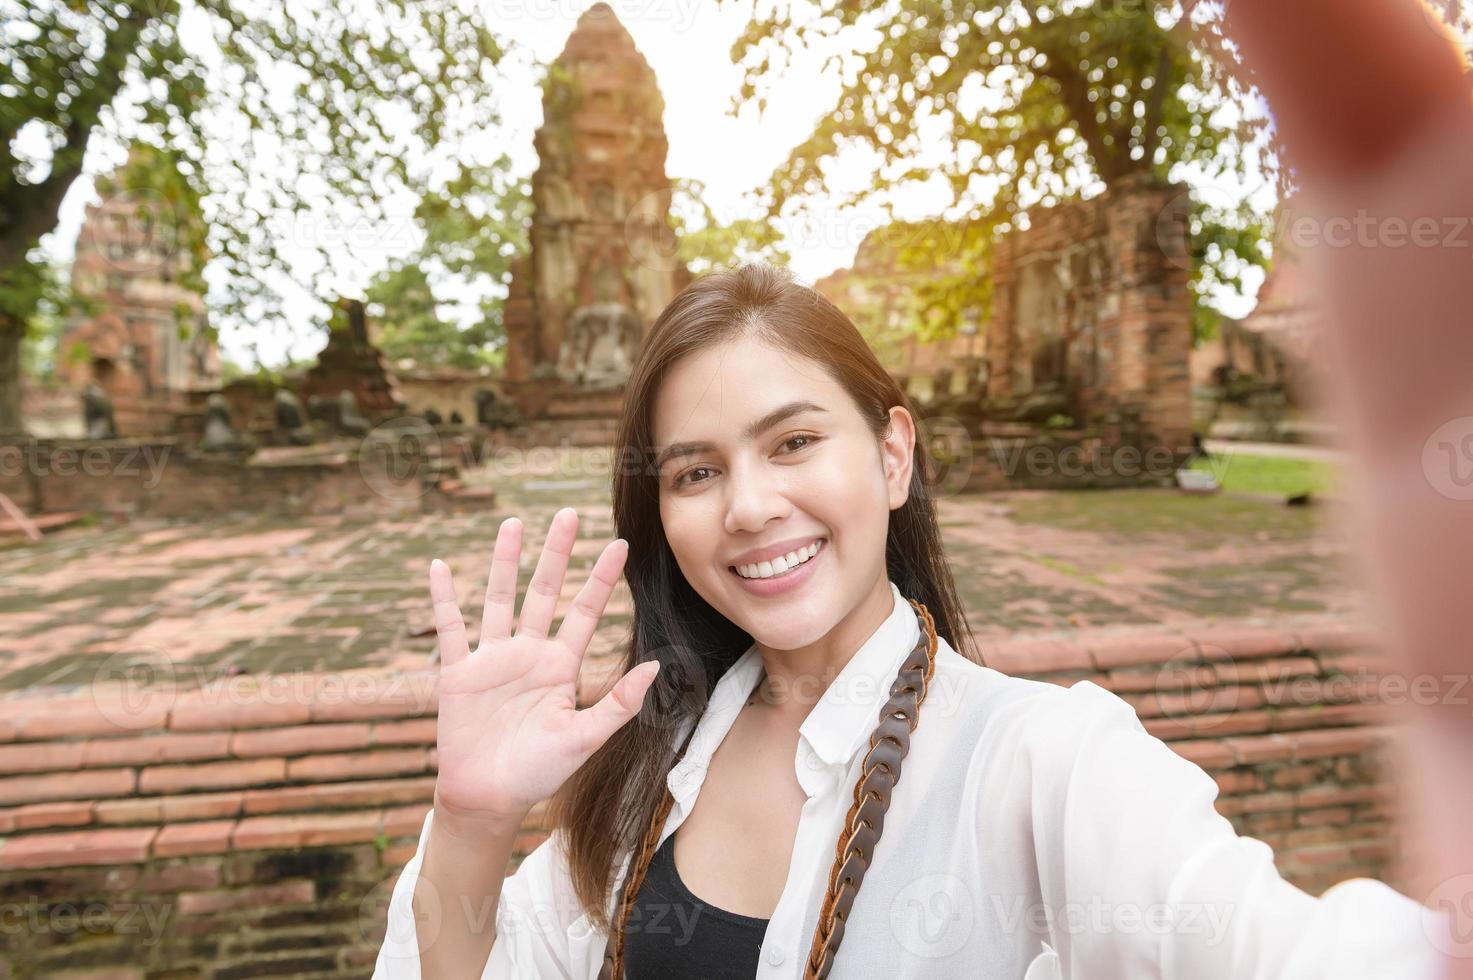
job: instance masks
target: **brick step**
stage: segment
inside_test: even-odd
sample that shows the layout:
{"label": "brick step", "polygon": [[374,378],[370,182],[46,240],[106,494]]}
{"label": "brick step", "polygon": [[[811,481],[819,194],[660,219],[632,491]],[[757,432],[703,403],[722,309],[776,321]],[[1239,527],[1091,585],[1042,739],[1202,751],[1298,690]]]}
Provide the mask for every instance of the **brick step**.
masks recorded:
{"label": "brick step", "polygon": [[290,760],[333,753],[385,751],[434,746],[436,721],[433,717],[370,723],[323,723],[238,731],[200,732],[166,732],[110,738],[59,739],[40,742],[0,744],[0,787],[8,776],[131,766],[157,766],[171,763],[280,758]]}
{"label": "brick step", "polygon": [[391,776],[414,776],[436,771],[434,748],[417,747],[352,753],[309,755],[289,759],[280,757],[124,768],[99,769],[29,775],[0,779],[0,799],[15,803],[158,796],[190,792],[296,783],[319,785],[336,781]]}
{"label": "brick step", "polygon": [[374,723],[436,716],[438,704],[438,674],[434,671],[364,672],[360,673],[252,675],[236,676],[192,691],[157,688],[122,691],[98,684],[87,696],[23,697],[0,702],[0,744],[84,738],[122,738],[160,732],[215,732],[361,721]]}
{"label": "brick step", "polygon": [[265,788],[241,788],[218,792],[186,793],[162,796],[52,801],[0,809],[0,835],[65,827],[155,825],[194,820],[209,820],[247,816],[409,804],[433,799],[434,775],[401,778]]}
{"label": "brick step", "polygon": [[401,838],[417,838],[431,803],[423,802],[403,806],[335,812],[261,816],[175,823],[164,826],[94,829],[13,836],[0,842],[0,870],[141,863],[156,858],[219,854],[240,850],[312,847]]}

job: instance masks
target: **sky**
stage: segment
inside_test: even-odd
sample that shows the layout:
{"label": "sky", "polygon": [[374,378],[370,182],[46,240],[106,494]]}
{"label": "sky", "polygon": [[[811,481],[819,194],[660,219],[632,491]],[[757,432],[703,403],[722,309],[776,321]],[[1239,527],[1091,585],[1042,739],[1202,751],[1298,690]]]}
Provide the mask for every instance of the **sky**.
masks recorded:
{"label": "sky", "polygon": [[[731,63],[730,48],[751,16],[751,4],[713,3],[708,0],[611,0],[610,4],[655,73],[666,105],[665,126],[670,147],[665,170],[672,177],[693,177],[704,182],[711,207],[722,221],[749,214],[742,197],[760,186],[832,106],[841,89],[837,69],[821,72],[822,55],[809,55],[792,65],[772,93],[769,111],[760,117],[751,105],[735,116],[728,107],[740,84],[741,69]],[[490,0],[493,30],[517,43],[539,63],[549,63],[558,56],[580,13],[592,4],[583,0]],[[795,271],[810,282],[850,262],[860,241],[879,221],[878,208],[866,213],[846,213],[818,223],[785,225]],[[508,149],[528,173],[537,165],[531,135],[541,120],[540,100],[529,97],[509,100],[502,109],[516,137]],[[933,212],[948,199],[941,188],[908,194],[903,206],[916,215]],[[533,92],[531,66],[522,63],[508,68],[519,86]],[[859,176],[865,161],[853,153],[840,170]],[[835,192],[849,186],[835,182]]]}
{"label": "sky", "polygon": [[[706,187],[710,206],[721,221],[755,214],[746,196],[760,186],[833,105],[841,87],[837,67],[822,68],[827,51],[806,52],[793,59],[770,91],[770,110],[761,118],[750,104],[737,115],[729,109],[742,72],[731,62],[730,49],[751,15],[752,3],[715,3],[710,0],[608,0],[656,75],[666,106],[664,123],[669,143],[666,175],[699,179]],[[493,138],[512,157],[519,172],[530,176],[537,164],[532,137],[542,118],[536,66],[555,60],[580,15],[593,0],[480,0],[492,30],[514,46],[501,67],[507,82],[500,108],[504,124]],[[814,206],[807,221],[781,224],[794,271],[808,283],[850,263],[863,236],[883,222],[878,205],[866,209]],[[108,170],[118,159],[101,152],[88,154],[87,177],[77,182],[63,203],[59,228],[42,244],[55,258],[68,261],[87,203],[96,199],[90,176]],[[290,304],[292,324],[278,335],[257,335],[255,349],[267,364],[313,356],[323,343],[306,303]],[[914,186],[894,196],[897,213],[904,219],[936,214],[951,200],[939,177],[931,186]],[[859,151],[841,153],[831,172],[830,190],[838,195],[870,180],[876,160]],[[413,247],[415,234],[380,235],[361,270],[362,286],[378,267]],[[222,353],[241,364],[253,360],[245,339],[227,330],[220,336]],[[1222,302],[1225,312],[1238,317],[1252,308],[1252,299]],[[1258,287],[1254,277],[1249,295]]]}

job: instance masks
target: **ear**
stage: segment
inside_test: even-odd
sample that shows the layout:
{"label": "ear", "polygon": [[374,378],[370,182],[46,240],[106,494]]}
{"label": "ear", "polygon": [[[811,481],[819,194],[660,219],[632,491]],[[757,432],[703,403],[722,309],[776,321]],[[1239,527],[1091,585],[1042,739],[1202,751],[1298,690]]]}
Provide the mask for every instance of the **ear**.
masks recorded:
{"label": "ear", "polygon": [[907,503],[912,475],[916,434],[914,422],[908,410],[901,406],[894,406],[889,410],[890,422],[880,448],[886,479],[889,510],[893,511]]}

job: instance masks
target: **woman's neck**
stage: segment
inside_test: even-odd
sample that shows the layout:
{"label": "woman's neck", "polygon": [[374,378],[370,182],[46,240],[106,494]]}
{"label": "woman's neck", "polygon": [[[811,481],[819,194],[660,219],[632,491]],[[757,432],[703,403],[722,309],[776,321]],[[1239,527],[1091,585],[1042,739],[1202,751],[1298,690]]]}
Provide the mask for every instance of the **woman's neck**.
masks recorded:
{"label": "woman's neck", "polygon": [[833,681],[863,645],[894,611],[895,602],[887,575],[882,575],[862,601],[824,636],[810,645],[792,650],[775,650],[756,644],[765,669],[747,702],[787,720],[796,728],[807,716]]}

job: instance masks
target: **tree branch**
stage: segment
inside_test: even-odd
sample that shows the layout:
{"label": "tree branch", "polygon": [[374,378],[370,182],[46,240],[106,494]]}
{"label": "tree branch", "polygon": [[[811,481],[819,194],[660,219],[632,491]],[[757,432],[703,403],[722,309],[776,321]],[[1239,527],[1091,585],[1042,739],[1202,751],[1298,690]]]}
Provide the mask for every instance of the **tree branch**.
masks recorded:
{"label": "tree branch", "polygon": [[[0,221],[0,267],[10,268],[22,261],[26,253],[42,235],[54,228],[63,198],[82,171],[87,145],[102,109],[112,102],[121,86],[123,74],[130,56],[137,48],[149,16],[135,11],[128,17],[119,19],[115,28],[109,32],[101,55],[94,66],[96,73],[68,107],[66,124],[62,127],[65,142],[53,155],[50,171],[44,180],[34,186],[10,182],[0,202],[0,214],[10,215],[9,220]],[[77,73],[78,81],[87,76]]]}
{"label": "tree branch", "polygon": [[1087,98],[1090,87],[1086,78],[1061,53],[1041,47],[1048,64],[1039,72],[1052,80],[1058,88],[1060,99],[1087,146],[1102,180],[1109,184],[1129,170],[1128,166],[1122,166],[1121,146],[1126,145],[1117,139],[1114,149],[1105,142],[1105,131],[1096,118],[1094,107]]}
{"label": "tree branch", "polygon": [[1155,152],[1159,145],[1159,130],[1163,117],[1165,95],[1172,79],[1172,69],[1170,45],[1170,37],[1163,39],[1152,89],[1144,119],[1143,147],[1144,151],[1142,161],[1148,169],[1152,164]]}

